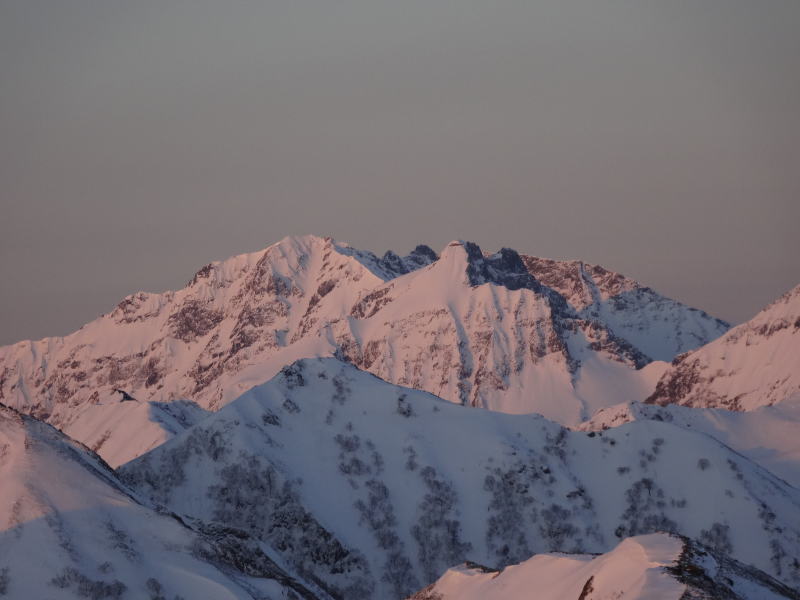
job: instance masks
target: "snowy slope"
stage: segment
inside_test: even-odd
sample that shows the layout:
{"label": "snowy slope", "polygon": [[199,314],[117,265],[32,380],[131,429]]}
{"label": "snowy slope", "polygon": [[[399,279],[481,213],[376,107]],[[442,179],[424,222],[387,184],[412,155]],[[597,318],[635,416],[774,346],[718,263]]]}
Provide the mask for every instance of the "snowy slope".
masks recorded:
{"label": "snowy slope", "polygon": [[669,422],[675,425],[712,436],[728,446],[769,470],[794,486],[800,488],[800,401],[800,393],[773,406],[765,406],[744,412],[715,409],[693,408],[675,405],[660,406],[637,403],[627,403],[600,410],[592,419],[575,428],[581,431],[601,431],[635,420],[649,419]]}
{"label": "snowy slope", "polygon": [[799,599],[800,594],[760,572],[719,555],[690,541],[665,534],[650,534],[625,539],[612,551],[598,556],[584,555],[548,554],[537,555],[520,564],[497,571],[469,563],[449,570],[434,584],[412,596],[409,600],[528,600],[535,591],[535,600],[555,600],[574,599],[583,600],[623,598],[627,600],[686,600],[692,598],[721,598],[749,600]]}
{"label": "snowy slope", "polygon": [[621,276],[594,277],[590,288],[594,304],[587,304],[570,291],[568,298],[537,280],[539,274],[556,286],[555,268],[543,269],[508,248],[490,256],[469,242],[452,242],[439,257],[424,245],[402,258],[390,252],[381,258],[324,237],[289,237],[261,252],[236,257],[201,268],[185,289],[161,294],[138,293],[128,297],[112,311],[66,337],[23,342],[0,349],[0,401],[60,427],[116,463],[132,456],[116,453],[115,428],[105,425],[124,420],[133,428],[151,431],[153,441],[166,430],[152,424],[152,411],[119,407],[124,416],[110,414],[117,409],[88,410],[94,404],[106,405],[116,388],[143,402],[169,402],[184,397],[214,411],[298,358],[336,355],[393,382],[434,393],[451,401],[515,413],[539,412],[564,423],[578,424],[602,407],[647,396],[653,390],[652,378],[637,370],[653,356],[671,358],[671,353],[710,339],[724,327],[715,319],[662,297]]}
{"label": "snowy slope", "polygon": [[72,438],[79,440],[101,456],[113,469],[125,463],[159,445],[180,432],[197,423],[209,413],[189,400],[175,400],[171,402],[141,402],[137,400],[121,401],[119,393],[113,393],[101,402],[82,405],[76,408],[73,417],[63,428],[63,432]]}
{"label": "snowy slope", "polygon": [[47,425],[0,405],[0,519],[3,525],[0,535],[0,596],[17,599],[134,598],[197,598],[234,599],[303,597],[314,598],[302,585],[293,581],[252,543],[218,530],[213,538],[190,530],[173,517],[159,514],[138,502],[132,492],[119,482],[114,472],[95,455]]}
{"label": "snowy slope", "polygon": [[752,410],[761,406],[772,405],[800,392],[800,285],[791,290],[761,311],[751,320],[736,327],[720,338],[694,351],[678,357],[659,381],[655,391],[645,402],[663,405],[668,404],[736,410]]}
{"label": "snowy slope", "polygon": [[217,522],[247,530],[279,554],[289,569],[345,598],[401,598],[436,580],[448,568],[467,559],[498,567],[525,560],[537,551],[606,552],[625,537],[666,529],[700,539],[795,586],[800,582],[800,492],[708,436],[658,421],[638,421],[601,433],[571,432],[539,416],[505,414],[454,405],[422,392],[397,387],[333,359],[302,360],[187,431],[120,469],[125,480],[147,497],[190,519]]}

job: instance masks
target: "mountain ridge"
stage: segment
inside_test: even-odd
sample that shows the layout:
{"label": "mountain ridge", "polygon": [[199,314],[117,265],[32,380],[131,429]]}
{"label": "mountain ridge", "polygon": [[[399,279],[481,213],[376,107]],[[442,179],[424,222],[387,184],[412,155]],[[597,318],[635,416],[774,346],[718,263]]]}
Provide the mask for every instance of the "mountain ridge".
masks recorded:
{"label": "mountain ridge", "polygon": [[587,600],[594,598],[624,598],[632,600],[738,600],[759,598],[759,600],[800,599],[800,594],[756,569],[741,564],[695,541],[668,534],[649,534],[625,539],[616,548],[602,555],[579,555],[559,554],[537,555],[520,564],[498,571],[470,563],[449,570],[435,583],[413,595],[407,600],[520,600],[528,598],[531,590],[536,588],[538,600],[561,600],[566,597]]}
{"label": "mountain ridge", "polygon": [[[0,401],[44,419],[94,447],[104,435],[113,442],[120,416],[96,408],[113,402],[115,388],[142,402],[194,401],[203,410],[215,410],[279,372],[283,366],[303,357],[337,356],[390,381],[428,391],[455,402],[510,412],[539,412],[565,423],[578,424],[601,407],[644,397],[652,391],[651,376],[639,370],[652,359],[631,341],[657,337],[672,340],[658,352],[691,346],[724,330],[725,324],[664,297],[654,305],[653,294],[631,280],[604,270],[595,280],[581,279],[596,301],[588,306],[540,282],[529,258],[505,248],[491,255],[470,242],[451,242],[439,256],[427,246],[419,246],[404,258],[388,251],[382,258],[327,237],[291,236],[262,250],[202,266],[182,290],[153,294],[141,292],[127,297],[113,310],[66,337],[23,342],[0,348]],[[549,262],[544,276],[553,285],[567,280],[571,267],[568,263],[561,278],[558,263]],[[107,456],[118,464],[134,456]],[[139,416],[141,427],[151,427],[145,414]],[[622,301],[614,300],[619,291],[631,294]],[[620,320],[634,324],[627,328],[615,324]]]}

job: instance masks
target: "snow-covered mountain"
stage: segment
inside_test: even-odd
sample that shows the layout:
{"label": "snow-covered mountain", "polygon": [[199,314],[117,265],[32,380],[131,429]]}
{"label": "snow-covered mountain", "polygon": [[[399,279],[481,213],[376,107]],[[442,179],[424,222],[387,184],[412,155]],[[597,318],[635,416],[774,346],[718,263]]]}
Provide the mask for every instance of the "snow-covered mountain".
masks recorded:
{"label": "snow-covered mountain", "polygon": [[654,392],[646,401],[659,405],[676,404],[693,407],[726,408],[732,410],[750,410],[780,402],[800,392],[800,285],[786,293],[759,313],[751,320],[734,328],[718,339],[696,350],[677,357],[671,366],[660,379]]}
{"label": "snow-covered mountain", "polygon": [[[403,598],[423,588],[414,598],[512,598],[515,587],[586,600],[603,594],[674,598],[792,598],[781,585],[800,585],[800,479],[800,443],[793,442],[800,417],[797,340],[800,333],[800,287],[788,293],[751,321],[724,334],[728,325],[597,265],[524,256],[506,248],[491,255],[470,242],[452,242],[438,255],[425,245],[402,257],[388,251],[382,258],[325,237],[289,237],[265,250],[206,265],[181,291],[134,295],[72,335],[0,347],[0,404],[0,438],[0,516],[8,525],[0,535],[0,593],[13,597],[276,598],[318,600]],[[472,567],[453,567],[468,560],[505,571],[490,574]],[[598,557],[532,554],[554,552],[607,554]],[[89,447],[83,446],[33,417],[41,418]],[[664,530],[683,537],[645,535]]]}
{"label": "snow-covered mountain", "polygon": [[800,393],[773,406],[763,406],[750,411],[732,411],[721,409],[694,408],[676,405],[660,406],[636,402],[626,403],[600,410],[591,419],[575,428],[580,431],[602,431],[636,420],[650,420],[665,421],[684,428],[710,435],[800,489]]}
{"label": "snow-covered mountain", "polygon": [[207,532],[192,531],[173,515],[160,514],[140,503],[133,491],[126,487],[103,461],[50,426],[0,405],[0,532],[0,597],[14,599],[46,598],[56,600],[86,598],[97,600],[135,598],[149,599],[212,598],[223,600],[266,598],[317,598],[304,586],[290,577],[243,533],[223,528],[207,528]]}
{"label": "snow-covered mountain", "polygon": [[490,256],[469,242],[452,242],[440,256],[424,245],[402,258],[390,252],[381,258],[324,237],[289,237],[261,252],[243,255],[203,267],[183,290],[160,294],[140,293],[127,297],[114,310],[66,337],[23,342],[0,349],[0,401],[52,423],[118,464],[151,446],[137,444],[136,453],[121,454],[113,449],[128,446],[114,439],[121,419],[129,426],[152,430],[152,441],[170,436],[168,429],[151,424],[152,407],[119,415],[113,407],[94,411],[93,405],[119,404],[122,393],[143,403],[187,399],[214,411],[298,358],[335,355],[392,382],[428,391],[454,402],[514,413],[538,412],[564,423],[579,423],[601,407],[645,397],[651,392],[659,369],[639,369],[653,358],[666,358],[709,341],[726,329],[724,323],[659,295],[618,274],[581,264],[523,257],[508,248]]}
{"label": "snow-covered mountain", "polygon": [[268,383],[248,391],[242,397],[161,446],[121,468],[123,480],[152,502],[163,505],[189,522],[215,523],[244,530],[262,542],[288,570],[324,589],[332,598],[402,598],[436,580],[445,570],[468,559],[497,568],[525,560],[536,552],[607,552],[626,537],[663,530],[687,535],[796,587],[800,581],[800,492],[709,436],[653,420],[636,421],[604,432],[572,432],[537,415],[510,415],[455,405],[422,392],[395,386],[333,358],[298,361]]}
{"label": "snow-covered mountain", "polygon": [[528,600],[534,590],[536,600],[554,600],[575,599],[582,600],[624,598],[630,600],[688,600],[692,599],[767,600],[800,599],[800,594],[754,568],[746,566],[687,539],[665,534],[650,534],[625,539],[610,552],[600,555],[541,554],[501,571],[470,563],[448,570],[436,583],[410,597],[409,600]]}

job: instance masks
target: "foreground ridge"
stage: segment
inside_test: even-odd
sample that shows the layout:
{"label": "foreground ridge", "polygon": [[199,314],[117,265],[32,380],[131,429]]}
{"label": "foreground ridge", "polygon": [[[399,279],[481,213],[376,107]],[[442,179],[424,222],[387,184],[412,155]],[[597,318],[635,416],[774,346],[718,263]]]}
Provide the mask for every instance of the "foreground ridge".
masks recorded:
{"label": "foreground ridge", "polygon": [[190,520],[222,522],[246,532],[269,547],[307,581],[314,581],[331,595],[349,598],[401,598],[436,580],[448,568],[465,560],[500,567],[520,562],[537,552],[607,552],[621,539],[663,529],[697,539],[742,562],[751,564],[790,585],[800,583],[800,533],[795,516],[800,512],[800,492],[712,438],[664,422],[638,421],[604,432],[572,432],[541,417],[503,414],[454,405],[420,391],[395,386],[333,358],[297,361],[269,383],[256,388],[175,438],[119,469],[125,482],[143,496]]}
{"label": "foreground ridge", "polygon": [[688,538],[657,533],[624,539],[616,548],[602,555],[581,555],[549,554],[537,555],[520,564],[498,571],[470,563],[449,570],[435,583],[411,596],[407,600],[524,600],[535,590],[537,600],[561,600],[567,598],[590,600],[594,598],[622,598],[638,600],[757,600],[800,599],[800,593],[786,586],[759,570],[746,566]]}

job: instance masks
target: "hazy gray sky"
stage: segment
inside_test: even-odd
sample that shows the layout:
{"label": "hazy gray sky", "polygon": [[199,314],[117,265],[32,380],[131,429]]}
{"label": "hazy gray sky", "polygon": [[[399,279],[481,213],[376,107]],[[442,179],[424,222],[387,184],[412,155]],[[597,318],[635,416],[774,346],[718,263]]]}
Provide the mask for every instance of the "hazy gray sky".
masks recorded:
{"label": "hazy gray sky", "polygon": [[296,232],[328,235],[380,253],[426,243],[438,250],[453,238],[474,240],[490,251],[506,245],[539,256],[585,259],[626,273],[664,293],[730,320],[741,321],[800,280],[800,7],[798,0],[637,0],[403,1],[0,0],[0,343],[67,333],[109,309],[128,293],[181,287],[203,263],[260,248]]}

